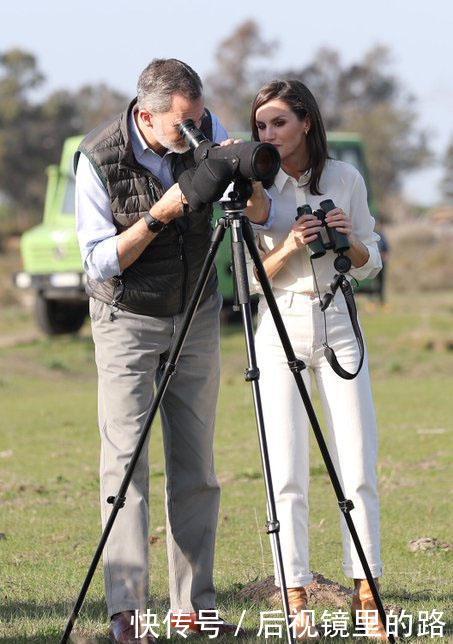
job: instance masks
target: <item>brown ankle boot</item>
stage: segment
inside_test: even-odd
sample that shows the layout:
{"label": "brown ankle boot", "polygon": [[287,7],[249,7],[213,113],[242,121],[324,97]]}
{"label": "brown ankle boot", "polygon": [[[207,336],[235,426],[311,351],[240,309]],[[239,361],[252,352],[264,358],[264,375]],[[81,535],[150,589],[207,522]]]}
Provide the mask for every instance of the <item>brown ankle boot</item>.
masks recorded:
{"label": "brown ankle boot", "polygon": [[294,638],[299,641],[317,641],[319,638],[319,633],[315,625],[311,621],[310,614],[302,611],[307,611],[308,600],[306,591],[304,587],[287,588],[290,613],[291,616],[292,630]]}
{"label": "brown ankle boot", "polygon": [[[354,625],[356,622],[356,615],[357,611],[377,611],[377,607],[368,582],[366,579],[354,579],[355,587],[352,600],[351,612]],[[361,614],[360,625],[366,624],[366,635],[374,639],[383,640],[388,640],[385,628],[378,613],[374,612],[368,616],[366,613]],[[374,580],[379,590],[378,579]],[[376,614],[377,616],[377,624],[376,621]]]}

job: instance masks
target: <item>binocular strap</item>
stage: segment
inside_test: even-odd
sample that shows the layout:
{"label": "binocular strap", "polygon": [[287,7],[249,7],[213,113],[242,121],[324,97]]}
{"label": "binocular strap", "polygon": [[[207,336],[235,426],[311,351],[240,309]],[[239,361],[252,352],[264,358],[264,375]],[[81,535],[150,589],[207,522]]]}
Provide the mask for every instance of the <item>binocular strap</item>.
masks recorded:
{"label": "binocular strap", "polygon": [[[333,349],[328,345],[327,332],[327,325],[325,311],[325,307],[323,309],[325,332],[324,354],[328,362],[337,375],[344,379],[351,380],[355,378],[360,371],[363,364],[365,350],[363,338],[358,320],[356,303],[351,285],[344,275],[340,274],[335,276],[334,283],[336,286],[333,293],[330,297],[330,302],[339,285],[345,298],[346,304],[356,340],[359,347],[360,357],[358,366],[356,371],[352,373],[349,372],[340,365]],[[311,261],[313,274],[320,304],[321,306],[321,300],[320,294],[312,259]]]}
{"label": "binocular strap", "polygon": [[327,344],[327,333],[326,338],[324,354],[331,367],[338,375],[344,379],[353,380],[358,374],[363,364],[364,356],[364,345],[362,333],[358,322],[357,309],[352,289],[348,280],[343,275],[340,283],[340,287],[344,295],[346,302],[350,319],[360,352],[360,358],[357,370],[353,373],[347,372],[339,363],[333,349]]}

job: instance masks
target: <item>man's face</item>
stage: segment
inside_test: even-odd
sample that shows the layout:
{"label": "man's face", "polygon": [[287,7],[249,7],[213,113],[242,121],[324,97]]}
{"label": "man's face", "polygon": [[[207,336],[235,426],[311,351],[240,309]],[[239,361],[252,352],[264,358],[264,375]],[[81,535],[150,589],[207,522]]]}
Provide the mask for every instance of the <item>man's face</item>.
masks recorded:
{"label": "man's face", "polygon": [[182,153],[188,150],[189,146],[186,142],[184,138],[179,132],[179,127],[180,123],[187,119],[192,119],[197,127],[199,127],[204,113],[204,101],[203,97],[193,100],[191,100],[179,94],[174,94],[170,110],[166,112],[149,112],[143,109],[138,111],[138,122],[140,130],[147,142],[150,148],[160,154],[165,153],[166,149],[172,152]]}

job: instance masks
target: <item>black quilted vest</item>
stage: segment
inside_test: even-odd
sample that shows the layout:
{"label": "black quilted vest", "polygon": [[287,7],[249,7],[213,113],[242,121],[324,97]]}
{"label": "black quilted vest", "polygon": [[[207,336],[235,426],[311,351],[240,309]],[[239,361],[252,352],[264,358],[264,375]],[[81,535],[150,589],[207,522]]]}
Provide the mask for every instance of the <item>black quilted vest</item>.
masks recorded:
{"label": "black quilted vest", "polygon": [[[203,210],[194,212],[171,223],[150,243],[138,259],[119,276],[100,282],[88,278],[86,290],[89,295],[115,307],[139,314],[161,317],[171,316],[183,312],[192,294],[209,247],[212,230],[212,206],[207,206]],[[128,124],[130,115],[136,103],[135,98],[123,113],[90,132],[82,141],[76,153],[74,163],[76,169],[80,152],[87,156],[109,194],[114,223],[119,234],[138,221],[164,193],[161,183],[152,173],[138,163],[134,157]],[[176,180],[184,169],[193,165],[193,155],[191,151],[184,154],[174,154],[173,173]],[[202,301],[214,293],[217,287],[217,276],[214,268],[208,279]],[[208,138],[212,139],[212,122],[209,112],[203,121],[201,129]]]}

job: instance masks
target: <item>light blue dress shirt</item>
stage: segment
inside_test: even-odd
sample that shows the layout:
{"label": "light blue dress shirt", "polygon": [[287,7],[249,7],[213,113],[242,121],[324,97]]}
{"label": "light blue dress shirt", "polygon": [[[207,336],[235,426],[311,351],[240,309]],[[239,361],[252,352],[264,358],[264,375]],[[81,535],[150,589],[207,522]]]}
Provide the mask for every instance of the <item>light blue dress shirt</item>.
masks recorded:
{"label": "light blue dress shirt", "polygon": [[[82,154],[79,160],[76,176],[76,218],[77,232],[84,269],[90,278],[101,282],[121,273],[117,250],[117,230],[113,222],[113,215],[111,209],[109,196],[101,181],[87,157]],[[171,169],[172,152],[168,152],[161,156],[149,148],[141,133],[131,112],[129,123],[133,153],[138,163],[151,172],[159,179],[166,190],[175,183]],[[212,123],[213,141],[219,143],[228,138],[228,134],[216,115],[212,113]]]}

